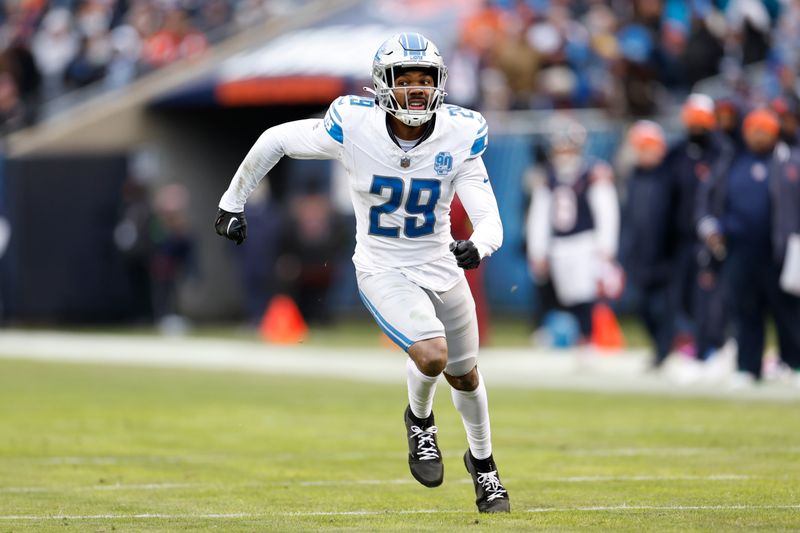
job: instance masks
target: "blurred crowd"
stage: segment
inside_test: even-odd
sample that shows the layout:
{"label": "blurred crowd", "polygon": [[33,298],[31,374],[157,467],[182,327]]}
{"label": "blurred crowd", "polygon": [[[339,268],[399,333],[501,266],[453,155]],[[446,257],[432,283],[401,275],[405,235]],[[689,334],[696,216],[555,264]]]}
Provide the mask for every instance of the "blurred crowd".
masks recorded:
{"label": "blurred crowd", "polygon": [[[731,386],[742,387],[784,371],[800,387],[800,227],[800,148],[798,144],[798,108],[778,98],[769,105],[738,105],[727,99],[715,101],[707,95],[695,93],[688,96],[681,109],[682,132],[671,144],[660,125],[650,120],[638,120],[629,128],[613,166],[585,153],[586,129],[567,115],[556,115],[544,154],[531,170],[532,191],[527,227],[527,247],[530,269],[537,284],[540,304],[537,326],[554,329],[543,317],[552,308],[573,318],[575,340],[580,343],[598,342],[598,309],[622,297],[624,288],[651,339],[654,367],[661,367],[673,353],[695,361],[696,377],[711,375],[720,368],[720,359],[731,354],[729,339],[735,340],[737,372],[731,376]],[[767,315],[775,325],[779,363],[765,359]]]}
{"label": "blurred crowd", "polygon": [[51,2],[44,0],[5,0],[0,6],[0,133],[6,133],[35,122],[42,103],[74,89],[100,81],[110,87],[124,86],[141,74],[185,58],[197,58],[205,53],[209,45],[229,32],[250,26],[273,14],[284,13],[297,7],[300,3],[287,0],[60,0]]}
{"label": "blurred crowd", "polygon": [[735,85],[745,67],[758,62],[767,65],[766,79],[761,80],[766,97],[774,97],[795,84],[800,48],[800,3],[795,0],[487,0],[483,9],[464,19],[456,52],[450,62],[449,100],[481,110],[527,109],[604,108],[619,116],[650,116],[680,103],[696,82],[716,75]]}
{"label": "blurred crowd", "polygon": [[[462,17],[456,45],[447,60],[450,67],[449,101],[479,110],[542,109],[587,107],[604,108],[620,116],[649,116],[682,101],[696,82],[717,75],[735,86],[746,66],[756,63],[766,65],[766,75],[758,89],[771,98],[794,86],[800,60],[800,3],[796,0],[486,0],[481,8]],[[126,85],[139,74],[183,58],[199,57],[224,29],[241,29],[275,13],[288,13],[300,3],[287,0],[9,0],[0,5],[0,122],[5,133],[35,121],[41,103],[70,90],[100,81],[112,87]],[[740,83],[743,92],[751,88]]]}

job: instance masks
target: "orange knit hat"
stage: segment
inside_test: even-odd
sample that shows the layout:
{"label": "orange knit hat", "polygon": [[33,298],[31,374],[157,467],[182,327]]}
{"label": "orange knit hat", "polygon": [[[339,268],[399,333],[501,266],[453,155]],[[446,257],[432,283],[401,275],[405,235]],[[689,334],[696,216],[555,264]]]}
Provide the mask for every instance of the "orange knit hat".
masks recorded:
{"label": "orange knit hat", "polygon": [[689,95],[682,109],[681,117],[683,122],[686,127],[701,127],[709,130],[716,128],[716,122],[714,101],[708,96],[703,94],[696,93]]}
{"label": "orange knit hat", "polygon": [[778,135],[780,131],[780,123],[778,117],[771,111],[767,109],[757,109],[747,114],[743,123],[743,128],[745,132],[755,130],[759,130],[774,135]]}
{"label": "orange knit hat", "polygon": [[635,150],[640,150],[652,147],[654,148],[665,149],[666,145],[665,137],[662,129],[657,123],[647,120],[640,120],[635,123],[628,132],[628,141]]}

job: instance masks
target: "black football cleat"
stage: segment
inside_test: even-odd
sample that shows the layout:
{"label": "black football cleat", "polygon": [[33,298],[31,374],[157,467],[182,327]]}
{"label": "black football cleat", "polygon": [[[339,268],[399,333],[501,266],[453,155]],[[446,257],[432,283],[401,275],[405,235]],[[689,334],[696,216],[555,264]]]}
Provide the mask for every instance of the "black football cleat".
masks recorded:
{"label": "black football cleat", "polygon": [[443,465],[441,453],[438,447],[436,436],[438,429],[434,424],[433,412],[427,420],[425,427],[421,427],[412,420],[410,407],[406,407],[404,418],[407,431],[409,451],[408,460],[411,473],[416,480],[426,487],[437,487],[443,483]]}
{"label": "black football cleat", "polygon": [[464,463],[473,480],[476,493],[476,504],[480,513],[491,513],[510,512],[510,503],[507,491],[500,481],[496,466],[491,455],[488,459],[482,460],[473,459],[469,448],[464,456]]}

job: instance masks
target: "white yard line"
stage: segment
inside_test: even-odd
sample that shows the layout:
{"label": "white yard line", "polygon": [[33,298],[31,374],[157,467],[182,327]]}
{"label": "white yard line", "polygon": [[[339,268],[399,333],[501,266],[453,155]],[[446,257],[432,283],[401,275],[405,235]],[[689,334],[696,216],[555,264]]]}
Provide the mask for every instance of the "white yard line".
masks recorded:
{"label": "white yard line", "polygon": [[[212,483],[193,483],[163,482],[165,483],[115,484],[106,484],[82,486],[54,486],[0,487],[0,493],[12,494],[39,493],[61,493],[99,491],[158,491],[163,490],[208,488],[218,486]],[[646,475],[598,476],[534,477],[529,480],[541,483],[594,483],[636,481],[669,482],[674,481],[745,481],[755,479],[778,479],[773,477],[725,474],[702,475],[668,475],[664,476]],[[409,478],[395,479],[333,480],[303,480],[251,482],[225,485],[229,489],[245,487],[262,487],[266,486],[329,487],[402,485],[417,485],[416,481]],[[461,479],[447,482],[451,484],[472,484],[470,479]],[[513,482],[514,478],[507,478],[506,482]]]}
{"label": "white yard line", "polygon": [[778,505],[749,505],[745,504],[737,505],[704,505],[686,506],[628,505],[605,506],[568,507],[562,508],[537,508],[527,509],[523,512],[532,513],[550,513],[573,512],[603,512],[608,511],[612,512],[629,511],[690,511],[694,510],[701,511],[709,510],[714,511],[721,510],[725,511],[730,510],[791,510],[800,509],[800,504]]}
{"label": "white yard line", "polygon": [[652,481],[656,482],[669,481],[733,481],[759,479],[764,479],[760,476],[755,476],[731,474],[714,474],[705,476],[697,475],[669,475],[665,476],[647,475],[629,475],[607,476],[574,476],[551,478],[549,479],[545,478],[537,481],[548,482],[579,483],[631,481]]}
{"label": "white yard line", "polygon": [[569,449],[560,451],[566,455],[585,456],[612,457],[645,456],[689,456],[700,455],[741,454],[750,455],[756,453],[800,454],[800,446],[785,446],[783,447],[744,447],[728,448],[706,447],[667,447],[663,448],[651,447],[632,448],[628,447],[622,448]]}
{"label": "white yard line", "polygon": [[53,465],[83,465],[88,464],[103,465],[138,464],[142,463],[173,464],[177,464],[185,461],[184,457],[146,456],[83,456],[61,457],[57,456],[55,457],[17,457],[12,459],[19,460],[27,460],[32,462]]}
{"label": "white yard line", "polygon": [[[344,511],[308,511],[268,513],[199,513],[195,514],[185,513],[98,514],[90,515],[0,515],[0,520],[7,521],[95,520],[126,520],[159,519],[173,520],[186,519],[220,519],[243,518],[249,519],[330,516],[377,516],[435,514],[462,514],[472,511],[458,510],[366,510]],[[657,511],[751,511],[774,510],[800,510],[800,504],[780,505],[751,505],[741,504],[721,505],[669,506],[647,505],[624,505],[547,508],[533,508],[515,512],[530,513],[600,512]]]}
{"label": "white yard line", "polygon": [[129,490],[138,491],[161,490],[208,487],[213,485],[198,483],[144,483],[142,484],[116,484],[62,487],[57,486],[37,487],[0,487],[0,493],[52,493],[75,492],[98,491],[120,491]]}

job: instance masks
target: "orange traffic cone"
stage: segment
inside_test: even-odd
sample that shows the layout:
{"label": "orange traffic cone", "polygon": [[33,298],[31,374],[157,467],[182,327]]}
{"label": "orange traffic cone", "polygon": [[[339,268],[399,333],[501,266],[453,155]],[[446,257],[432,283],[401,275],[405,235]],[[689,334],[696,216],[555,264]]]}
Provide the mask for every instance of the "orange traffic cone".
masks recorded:
{"label": "orange traffic cone", "polygon": [[614,313],[612,309],[605,303],[599,303],[594,306],[592,313],[592,344],[598,348],[606,350],[620,350],[624,345],[624,336]]}
{"label": "orange traffic cone", "polygon": [[264,314],[259,328],[259,332],[263,340],[271,343],[284,344],[295,344],[303,341],[308,331],[308,327],[294,301],[286,295],[276,295],[270,302]]}

